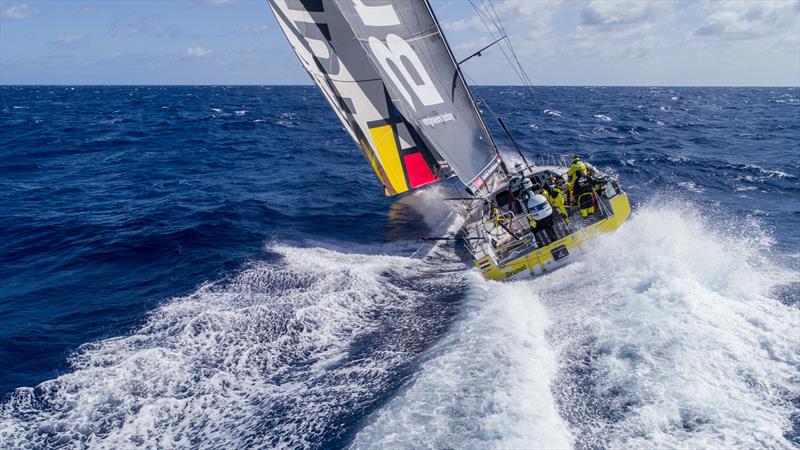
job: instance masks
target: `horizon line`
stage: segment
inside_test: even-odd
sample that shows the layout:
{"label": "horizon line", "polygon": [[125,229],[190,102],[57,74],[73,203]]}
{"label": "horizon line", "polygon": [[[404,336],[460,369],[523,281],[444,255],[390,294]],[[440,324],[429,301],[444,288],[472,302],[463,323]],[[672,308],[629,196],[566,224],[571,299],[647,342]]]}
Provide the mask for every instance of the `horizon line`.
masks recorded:
{"label": "horizon line", "polygon": [[[665,88],[678,87],[736,88],[800,88],[800,82],[796,85],[765,85],[707,84],[587,84],[536,84],[529,86],[521,84],[484,84],[470,85],[470,87],[529,87],[533,88],[542,87],[661,87]],[[274,84],[221,84],[205,83],[193,84],[165,83],[161,84],[153,83],[132,84],[128,83],[93,84],[12,84],[0,83],[0,87],[118,87],[141,86],[164,87],[285,87],[317,87],[313,84],[286,84],[282,83]]]}

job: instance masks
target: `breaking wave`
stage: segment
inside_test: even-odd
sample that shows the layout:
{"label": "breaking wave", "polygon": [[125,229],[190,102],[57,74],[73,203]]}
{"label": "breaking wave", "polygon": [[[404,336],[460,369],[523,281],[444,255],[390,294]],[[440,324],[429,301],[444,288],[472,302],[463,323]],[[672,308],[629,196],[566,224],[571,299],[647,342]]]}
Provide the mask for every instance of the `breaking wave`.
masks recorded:
{"label": "breaking wave", "polygon": [[578,448],[790,448],[798,438],[796,422],[800,392],[798,341],[795,327],[800,317],[797,307],[782,304],[773,293],[776,287],[797,280],[797,273],[772,265],[768,256],[772,241],[756,223],[730,224],[724,229],[677,205],[642,207],[621,231],[599,239],[590,253],[578,262],[539,279],[508,284],[485,282],[474,276],[462,316],[450,333],[432,348],[412,381],[390,404],[375,413],[354,441],[354,448],[563,448],[571,446]]}
{"label": "breaking wave", "polygon": [[537,295],[526,289],[527,284],[486,282],[474,271],[471,275],[471,287],[462,316],[453,329],[429,353],[410,386],[377,413],[355,439],[352,448],[384,448],[403,449],[426,448],[565,448],[570,446],[572,437],[565,422],[560,417],[550,387],[558,367],[556,355],[546,338],[546,331],[550,324],[547,313]]}
{"label": "breaking wave", "polygon": [[315,248],[273,247],[276,261],[252,263],[231,280],[205,285],[191,295],[169,301],[150,314],[145,324],[130,335],[85,345],[71,359],[72,372],[30,388],[18,388],[0,410],[0,440],[5,448],[41,449],[57,447],[144,448],[196,447],[209,448],[289,448],[333,445],[347,436],[344,424],[378,404],[404,377],[409,364],[446,326],[461,284],[461,272],[443,272],[418,260],[400,257],[353,255]]}
{"label": "breaking wave", "polygon": [[642,207],[621,231],[598,240],[591,253],[580,262],[530,284],[531,292],[545,300],[553,323],[548,335],[559,356],[560,370],[553,387],[562,416],[572,427],[577,447],[640,448],[790,448],[798,438],[797,414],[800,391],[800,341],[795,328],[800,319],[798,306],[781,303],[775,289],[798,281],[798,274],[770,262],[771,239],[756,222],[724,223],[702,218],[693,206],[666,205]]}
{"label": "breaking wave", "polygon": [[349,254],[317,248],[269,247],[274,260],[251,263],[229,280],[207,284],[189,296],[170,300],[151,314],[143,326],[127,336],[86,345],[70,360],[74,371],[33,388],[19,388],[0,409],[0,440],[12,448],[97,447],[315,448],[351,446],[355,448],[721,448],[790,448],[800,437],[796,418],[800,413],[798,305],[779,301],[775,289],[798,282],[797,273],[779,266],[770,259],[772,240],[757,222],[714,221],[697,213],[694,205],[665,204],[656,199],[640,208],[620,231],[596,240],[589,254],[546,277],[512,283],[488,282],[453,258],[431,263],[405,257]]}

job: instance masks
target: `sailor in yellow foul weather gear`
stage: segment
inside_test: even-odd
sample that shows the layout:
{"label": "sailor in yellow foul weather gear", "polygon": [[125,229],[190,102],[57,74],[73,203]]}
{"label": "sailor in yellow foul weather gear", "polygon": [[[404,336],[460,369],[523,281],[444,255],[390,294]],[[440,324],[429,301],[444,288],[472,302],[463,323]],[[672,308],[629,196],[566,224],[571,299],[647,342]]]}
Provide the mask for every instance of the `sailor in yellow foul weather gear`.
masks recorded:
{"label": "sailor in yellow foul weather gear", "polygon": [[572,163],[567,173],[570,185],[573,184],[577,176],[577,171],[582,169],[584,173],[588,173],[587,169],[586,164],[581,161],[579,155],[573,155]]}
{"label": "sailor in yellow foul weather gear", "polygon": [[565,205],[565,201],[562,189],[556,184],[554,179],[551,179],[549,184],[545,185],[542,193],[549,203],[555,207],[556,207],[567,224],[569,223],[568,214]]}
{"label": "sailor in yellow foul weather gear", "polygon": [[572,163],[567,173],[568,186],[569,200],[570,205],[576,202],[576,196],[574,193],[574,185],[577,178],[577,173],[581,171],[586,174],[588,173],[586,164],[581,161],[580,157],[577,154],[573,156]]}
{"label": "sailor in yellow foul weather gear", "polygon": [[574,197],[580,211],[582,217],[585,218],[590,214],[595,214],[594,199],[594,180],[582,170],[578,170],[576,174],[576,179],[574,183]]}

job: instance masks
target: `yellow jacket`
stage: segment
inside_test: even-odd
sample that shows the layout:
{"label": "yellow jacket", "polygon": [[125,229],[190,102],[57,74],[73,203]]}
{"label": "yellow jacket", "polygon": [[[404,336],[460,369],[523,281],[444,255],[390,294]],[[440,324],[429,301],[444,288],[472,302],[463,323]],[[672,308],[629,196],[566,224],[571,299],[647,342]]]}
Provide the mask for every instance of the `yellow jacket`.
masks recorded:
{"label": "yellow jacket", "polygon": [[586,175],[587,171],[586,165],[582,161],[578,160],[572,164],[568,171],[567,175],[570,183],[574,183],[576,176],[577,178],[577,173],[579,169],[583,171]]}

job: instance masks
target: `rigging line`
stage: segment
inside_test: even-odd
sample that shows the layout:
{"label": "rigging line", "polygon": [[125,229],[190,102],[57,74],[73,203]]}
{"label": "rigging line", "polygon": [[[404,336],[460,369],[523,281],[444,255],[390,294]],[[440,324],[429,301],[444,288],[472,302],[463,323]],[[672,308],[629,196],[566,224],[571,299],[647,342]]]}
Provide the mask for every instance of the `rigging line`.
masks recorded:
{"label": "rigging line", "polygon": [[[527,82],[527,86],[532,90],[532,81],[525,70],[516,54],[516,52],[512,44],[510,39],[506,42],[508,42],[509,48],[515,60],[519,66],[521,71],[525,78],[524,82]],[[508,34],[507,33],[504,26],[492,3],[490,1],[489,4],[493,13],[497,23],[504,34]]]}
{"label": "rigging line", "polygon": [[[495,31],[500,32],[500,28],[495,21],[490,15],[485,5],[481,8],[474,3],[473,0],[469,0],[470,5],[472,6],[481,22],[487,30],[492,38],[495,39]],[[503,45],[500,45],[499,47],[510,67],[515,73],[520,80],[524,85],[525,81],[523,75],[519,73],[517,66],[512,62]],[[494,30],[492,28],[487,21],[492,23]],[[506,42],[510,45],[510,41]],[[482,4],[484,0],[481,0]]]}
{"label": "rigging line", "polygon": [[485,50],[497,43],[506,38],[508,36],[502,36],[491,43],[483,47],[479,50],[458,62],[458,65],[460,65],[472,58],[476,56],[481,56],[481,53]]}
{"label": "rigging line", "polygon": [[[523,84],[530,88],[532,87],[532,81],[520,62],[509,37],[506,43],[511,54],[510,58],[502,45],[501,50],[512,68],[513,68],[518,77]],[[486,16],[496,30],[504,34],[508,34],[492,2],[484,0],[480,0],[483,11],[479,11],[481,16]],[[482,20],[491,34],[492,31],[488,25]],[[478,11],[477,7],[470,1],[473,7]],[[513,57],[514,62],[510,61]]]}

